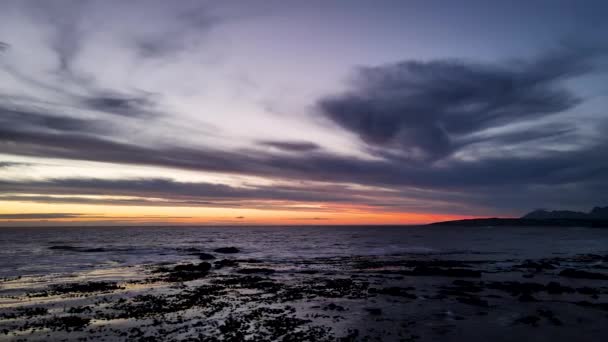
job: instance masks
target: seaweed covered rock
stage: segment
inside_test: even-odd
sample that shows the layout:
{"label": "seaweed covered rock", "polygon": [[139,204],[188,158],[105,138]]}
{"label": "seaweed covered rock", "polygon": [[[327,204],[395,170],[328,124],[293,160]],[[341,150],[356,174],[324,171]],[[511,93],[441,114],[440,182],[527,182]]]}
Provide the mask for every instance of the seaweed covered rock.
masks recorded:
{"label": "seaweed covered rock", "polygon": [[589,279],[604,280],[608,280],[608,275],[600,273],[588,272],[589,271],[579,270],[569,268],[564,270],[559,273],[560,276],[572,278]]}
{"label": "seaweed covered rock", "polygon": [[167,274],[164,280],[171,281],[188,281],[198,279],[206,276],[211,268],[211,264],[207,262],[202,262],[198,264],[184,264],[175,266],[174,268],[169,270],[165,270]]}
{"label": "seaweed covered rock", "polygon": [[240,251],[238,248],[234,247],[222,247],[214,250],[214,252],[219,253],[228,254],[232,254],[239,253]]}

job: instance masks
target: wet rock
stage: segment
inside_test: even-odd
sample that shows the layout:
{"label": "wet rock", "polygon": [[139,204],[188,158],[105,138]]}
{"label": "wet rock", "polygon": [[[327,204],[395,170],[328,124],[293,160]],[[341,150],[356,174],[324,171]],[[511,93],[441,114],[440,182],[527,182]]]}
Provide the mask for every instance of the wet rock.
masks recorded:
{"label": "wet rock", "polygon": [[44,321],[40,324],[44,327],[47,327],[53,330],[64,330],[68,331],[77,330],[81,330],[85,327],[90,324],[90,319],[77,316],[65,316],[61,317],[54,317],[50,319]]}
{"label": "wet rock", "polygon": [[320,272],[316,270],[302,270],[295,273],[305,274],[313,275],[311,274],[317,274]]}
{"label": "wet rock", "polygon": [[562,326],[563,325],[562,321],[558,319],[552,311],[548,309],[538,309],[537,312],[540,316],[545,318],[554,325],[558,326]]}
{"label": "wet rock", "polygon": [[487,301],[475,296],[469,296],[456,298],[457,301],[466,304],[481,307],[489,307],[489,303]]}
{"label": "wet rock", "polygon": [[382,310],[379,308],[365,308],[366,311],[371,315],[378,316],[382,314]]}
{"label": "wet rock", "polygon": [[592,303],[588,301],[580,301],[575,303],[577,305],[586,307],[590,307],[606,311],[608,311],[608,303]]}
{"label": "wet rock", "polygon": [[540,321],[540,317],[539,317],[535,315],[528,315],[515,320],[514,324],[523,324],[530,325],[536,327],[538,326],[538,322]]}
{"label": "wet rock", "polygon": [[381,289],[374,288],[370,288],[369,291],[371,293],[376,293],[381,295],[385,295],[402,297],[411,299],[415,299],[418,297],[417,296],[411,293],[407,292],[415,289],[411,287],[404,288],[402,287],[388,287],[386,288],[379,288]]}
{"label": "wet rock", "polygon": [[589,271],[579,270],[578,270],[570,268],[564,270],[559,273],[560,276],[574,278],[587,279],[608,280],[608,275],[600,273],[588,272]]}
{"label": "wet rock", "polygon": [[51,250],[59,250],[66,251],[79,252],[83,252],[87,253],[89,252],[93,253],[100,252],[105,252],[109,251],[105,248],[98,247],[96,248],[86,248],[74,246],[64,245],[55,245],[57,246],[52,246],[48,248]]}
{"label": "wet rock", "polygon": [[345,309],[343,306],[337,305],[333,303],[331,303],[324,307],[323,306],[323,310],[326,311],[328,310],[333,311],[345,311]]}
{"label": "wet rock", "polygon": [[521,302],[535,302],[538,300],[534,297],[529,293],[524,293],[517,299]]}
{"label": "wet rock", "polygon": [[48,309],[41,307],[23,307],[21,308],[17,308],[14,312],[10,312],[0,313],[0,318],[5,319],[12,319],[24,317],[31,318],[36,316],[40,316],[48,314]]}
{"label": "wet rock", "polygon": [[469,281],[463,280],[454,280],[452,283],[453,287],[450,288],[452,289],[456,289],[460,291],[467,292],[474,292],[472,293],[480,292],[483,290],[482,285],[483,283]]}
{"label": "wet rock", "polygon": [[198,256],[200,260],[211,260],[215,259],[215,256],[212,255],[207,253],[195,253],[197,254],[194,254]]}
{"label": "wet rock", "polygon": [[266,275],[275,273],[275,270],[267,268],[246,268],[244,269],[238,270],[237,273],[244,274],[266,274]]}
{"label": "wet rock", "polygon": [[257,259],[249,258],[247,259],[238,259],[239,262],[248,263],[261,263],[264,261]]}
{"label": "wet rock", "polygon": [[220,269],[224,267],[234,267],[238,266],[238,261],[229,259],[223,259],[214,262],[214,265],[216,269]]}
{"label": "wet rock", "polygon": [[481,271],[476,270],[472,270],[460,268],[445,268],[422,266],[417,266],[412,270],[401,273],[405,275],[416,276],[435,276],[458,277],[481,277]]}
{"label": "wet rock", "polygon": [[101,292],[114,291],[124,288],[119,286],[114,282],[86,282],[84,283],[73,283],[59,284],[50,286],[48,290],[42,292],[36,293],[31,294],[31,296],[38,296],[57,295],[69,293],[84,293]]}
{"label": "wet rock", "polygon": [[546,291],[550,294],[572,293],[576,291],[573,288],[565,286],[562,286],[560,283],[556,282],[549,282],[546,287]]}
{"label": "wet rock", "polygon": [[64,250],[71,251],[81,249],[78,247],[66,245],[55,245],[57,246],[52,246],[48,248],[51,250]]}
{"label": "wet rock", "polygon": [[214,252],[218,253],[229,254],[239,253],[240,251],[238,248],[234,247],[222,247],[214,250]]}
{"label": "wet rock", "polygon": [[177,265],[172,269],[168,271],[165,280],[173,282],[182,281],[188,281],[201,278],[207,275],[211,268],[211,264],[207,262],[202,262],[198,264],[189,264]]}
{"label": "wet rock", "polygon": [[577,288],[576,291],[581,294],[590,295],[598,295],[601,293],[600,290],[594,288],[588,287],[584,287],[580,288]]}
{"label": "wet rock", "polygon": [[588,253],[590,254],[580,254],[574,257],[573,260],[579,262],[591,263],[592,262],[608,262],[608,255],[604,255],[592,254]]}
{"label": "wet rock", "polygon": [[533,269],[537,272],[540,272],[544,270],[552,270],[556,268],[553,264],[547,261],[535,261],[527,260],[522,263],[523,264],[515,265],[514,268],[520,268]]}
{"label": "wet rock", "polygon": [[491,282],[485,285],[490,289],[494,289],[510,293],[511,295],[516,296],[523,294],[529,294],[538,292],[546,290],[543,284],[527,282],[507,281],[503,282]]}

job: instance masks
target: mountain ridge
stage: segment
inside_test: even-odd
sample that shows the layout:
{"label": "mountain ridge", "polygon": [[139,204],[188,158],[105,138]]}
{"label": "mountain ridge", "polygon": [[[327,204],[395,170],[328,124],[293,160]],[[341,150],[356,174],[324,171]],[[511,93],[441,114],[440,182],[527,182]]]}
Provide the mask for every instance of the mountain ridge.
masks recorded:
{"label": "mountain ridge", "polygon": [[608,206],[604,207],[597,206],[587,213],[575,211],[563,210],[555,210],[551,211],[543,209],[538,209],[528,213],[519,218],[483,218],[436,222],[429,224],[435,226],[535,226],[579,227],[597,227],[608,228]]}
{"label": "mountain ridge", "polygon": [[521,217],[521,219],[583,219],[604,220],[608,220],[608,207],[600,207],[596,206],[590,211],[588,213],[575,211],[563,210],[558,210],[550,211],[542,209],[535,210]]}

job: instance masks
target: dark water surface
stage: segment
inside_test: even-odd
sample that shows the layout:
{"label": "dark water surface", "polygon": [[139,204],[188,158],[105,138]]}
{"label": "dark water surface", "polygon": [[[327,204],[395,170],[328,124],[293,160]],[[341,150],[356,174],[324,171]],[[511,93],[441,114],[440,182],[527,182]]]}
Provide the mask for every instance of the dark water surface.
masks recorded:
{"label": "dark water surface", "polygon": [[608,253],[608,229],[577,228],[517,227],[482,228],[478,227],[374,226],[308,226],[304,227],[125,227],[71,228],[0,228],[0,277],[68,273],[103,268],[165,262],[178,262],[194,248],[203,251],[210,251],[218,247],[235,246],[242,250],[240,256],[269,260],[284,261],[320,257],[419,254],[452,254],[454,258],[473,257],[480,254],[485,258],[539,258],[562,254],[593,253],[603,254]]}

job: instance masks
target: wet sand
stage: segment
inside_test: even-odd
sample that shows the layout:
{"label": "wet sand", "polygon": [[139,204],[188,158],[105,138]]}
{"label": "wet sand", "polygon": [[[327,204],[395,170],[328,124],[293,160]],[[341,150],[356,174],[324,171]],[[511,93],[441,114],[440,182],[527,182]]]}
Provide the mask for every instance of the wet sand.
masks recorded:
{"label": "wet sand", "polygon": [[57,278],[50,284],[45,279],[27,278],[4,278],[1,283],[0,312],[0,340],[43,341],[59,340],[80,341],[331,341],[505,341],[523,340],[546,341],[600,341],[608,332],[608,255],[587,254],[550,256],[543,259],[505,259],[479,254],[454,259],[452,255],[408,255],[313,258],[284,262],[244,258],[238,252],[224,253],[209,251],[194,251],[178,264],[148,265],[128,267]]}

